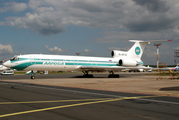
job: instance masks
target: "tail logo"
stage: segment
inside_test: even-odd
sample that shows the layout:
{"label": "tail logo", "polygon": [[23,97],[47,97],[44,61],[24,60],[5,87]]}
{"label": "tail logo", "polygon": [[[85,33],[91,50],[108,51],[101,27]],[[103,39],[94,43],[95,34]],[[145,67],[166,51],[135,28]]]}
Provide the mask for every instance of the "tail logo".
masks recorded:
{"label": "tail logo", "polygon": [[141,51],[140,48],[141,47],[136,47],[135,50],[136,55],[139,55]]}

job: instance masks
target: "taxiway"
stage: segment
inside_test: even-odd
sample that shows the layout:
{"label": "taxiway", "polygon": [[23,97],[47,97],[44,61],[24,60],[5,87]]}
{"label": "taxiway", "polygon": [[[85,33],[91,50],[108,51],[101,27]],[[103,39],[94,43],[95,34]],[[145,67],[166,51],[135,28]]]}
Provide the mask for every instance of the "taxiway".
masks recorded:
{"label": "taxiway", "polygon": [[[33,80],[29,79],[29,76],[22,75],[6,76],[1,76],[0,85],[0,119],[8,120],[30,119],[37,120],[55,120],[59,119],[68,120],[107,120],[111,119],[115,120],[124,119],[134,119],[132,120],[151,119],[155,120],[162,119],[179,119],[179,97],[172,97],[166,94],[155,94],[144,92],[136,92],[132,89],[128,88],[130,91],[121,92],[119,88],[122,87],[117,85],[121,84],[123,85],[128,84],[133,85],[136,87],[140,87],[140,85],[136,86],[138,83],[149,85],[148,79],[152,80],[151,78],[145,77],[145,75],[141,75],[137,76],[136,74],[122,74],[120,78],[116,78],[110,79],[106,78],[106,74],[97,74],[95,78],[81,78],[79,74],[64,74],[60,75],[39,75],[37,79]],[[159,81],[160,83],[168,81],[166,80],[162,81]],[[107,85],[109,88],[104,89]],[[157,82],[153,80],[154,83]],[[176,81],[174,81],[176,85]],[[178,92],[177,90],[174,92]]]}

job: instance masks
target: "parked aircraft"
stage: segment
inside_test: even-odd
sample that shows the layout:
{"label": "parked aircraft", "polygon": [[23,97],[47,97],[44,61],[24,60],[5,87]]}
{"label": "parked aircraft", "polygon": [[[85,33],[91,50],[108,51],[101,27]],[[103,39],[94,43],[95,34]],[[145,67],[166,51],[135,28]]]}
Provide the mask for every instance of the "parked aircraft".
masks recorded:
{"label": "parked aircraft", "polygon": [[179,70],[179,64],[177,64],[176,67],[171,67],[161,68],[161,70],[171,70],[175,71]]}
{"label": "parked aircraft", "polygon": [[[31,54],[14,56],[13,58],[3,63],[4,66],[9,67],[12,69],[23,70],[31,70],[33,73],[33,70],[44,71],[83,71],[84,75],[85,76],[89,77],[93,77],[94,76],[87,73],[90,71],[109,71],[109,74],[110,73],[108,77],[119,77],[119,75],[114,73],[113,71],[119,71],[125,69],[135,70],[141,68],[139,67],[143,65],[141,58],[146,45],[147,44],[151,44],[149,43],[153,42],[172,41],[170,40],[149,41],[134,40],[130,40],[130,42],[135,42],[135,44],[127,51],[123,51],[113,50],[111,53],[112,58],[102,57],[95,57],[79,56],[75,56],[55,55],[35,54]],[[149,67],[143,67],[143,69],[152,69]],[[35,79],[35,78],[34,74],[33,76],[32,74],[31,79]]]}

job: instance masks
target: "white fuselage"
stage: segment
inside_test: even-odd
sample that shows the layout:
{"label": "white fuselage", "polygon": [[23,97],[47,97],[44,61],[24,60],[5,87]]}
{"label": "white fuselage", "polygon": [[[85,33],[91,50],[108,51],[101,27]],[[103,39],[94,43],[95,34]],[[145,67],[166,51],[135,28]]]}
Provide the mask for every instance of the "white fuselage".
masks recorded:
{"label": "white fuselage", "polygon": [[112,66],[116,66],[120,67],[119,63],[118,65],[119,59],[120,58],[112,58],[98,57],[74,56],[56,55],[52,55],[34,54],[31,54],[27,55],[22,55],[16,56],[12,59],[3,64],[6,66],[8,66],[14,69],[21,70],[38,70],[57,71],[76,71],[81,70],[80,67],[81,66],[94,66],[98,67],[104,66],[108,67]]}

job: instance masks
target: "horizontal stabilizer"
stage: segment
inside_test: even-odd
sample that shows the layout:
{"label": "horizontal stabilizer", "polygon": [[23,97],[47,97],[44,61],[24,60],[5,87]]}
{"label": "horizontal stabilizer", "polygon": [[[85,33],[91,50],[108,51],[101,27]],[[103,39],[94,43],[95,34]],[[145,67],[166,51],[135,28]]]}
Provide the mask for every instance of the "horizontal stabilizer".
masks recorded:
{"label": "horizontal stabilizer", "polygon": [[137,40],[128,40],[131,42],[137,42],[149,44],[152,42],[160,42],[173,41],[171,40],[151,40],[147,41]]}
{"label": "horizontal stabilizer", "polygon": [[136,59],[140,60],[141,58],[146,45],[151,43],[152,42],[160,42],[173,41],[171,40],[151,40],[147,41],[137,40],[128,40],[131,42],[135,42],[135,43],[128,52],[128,57],[135,59]]}

